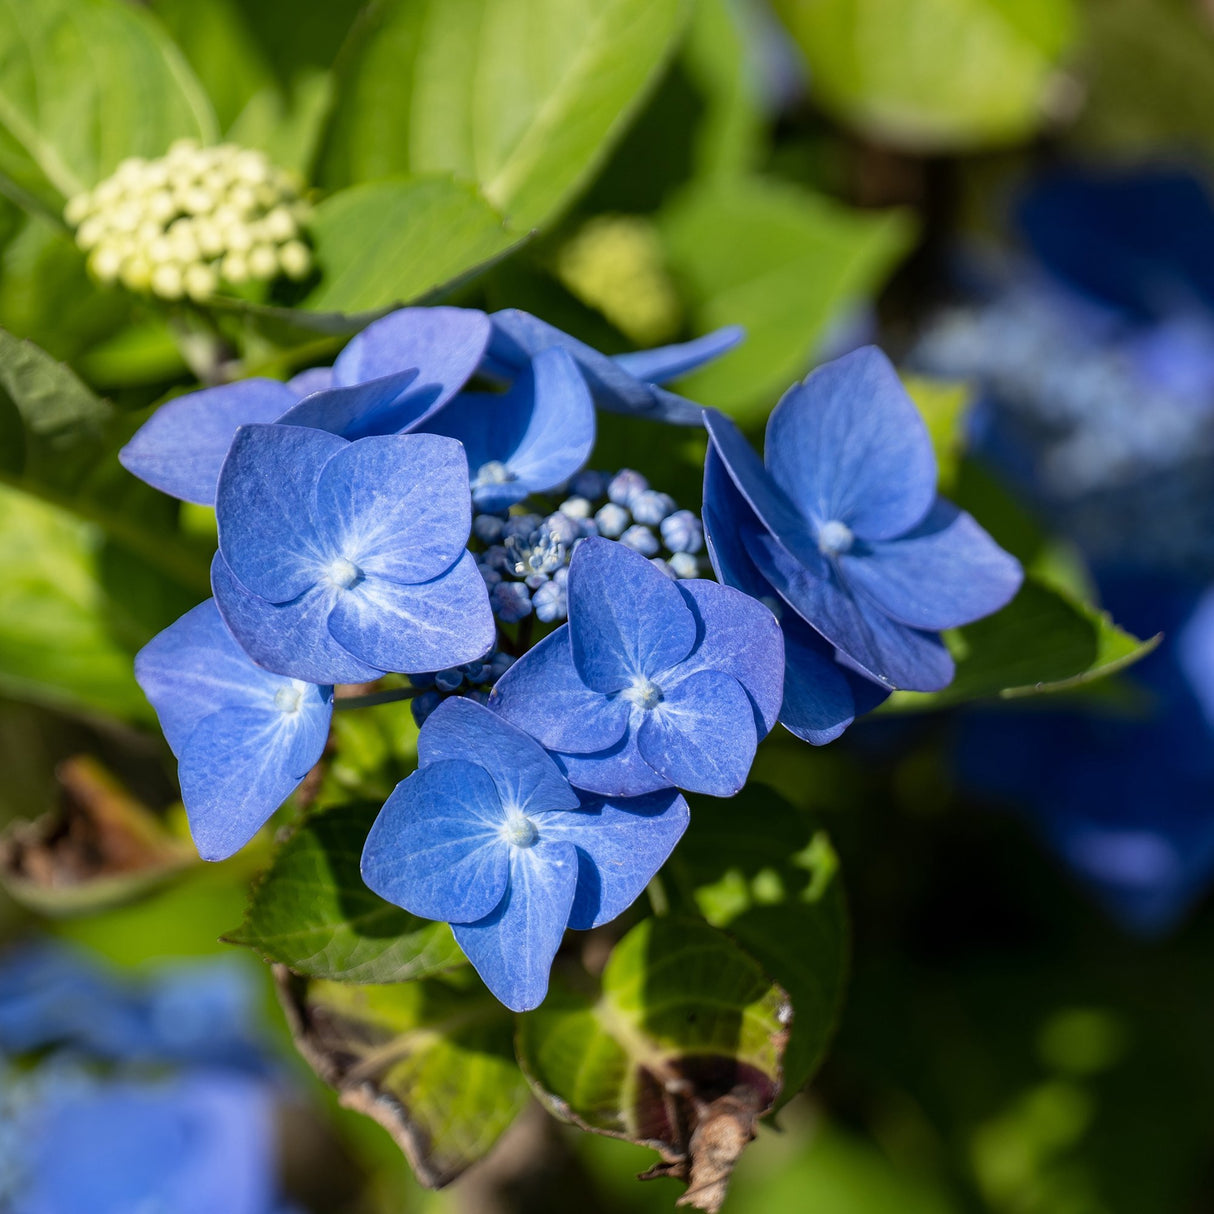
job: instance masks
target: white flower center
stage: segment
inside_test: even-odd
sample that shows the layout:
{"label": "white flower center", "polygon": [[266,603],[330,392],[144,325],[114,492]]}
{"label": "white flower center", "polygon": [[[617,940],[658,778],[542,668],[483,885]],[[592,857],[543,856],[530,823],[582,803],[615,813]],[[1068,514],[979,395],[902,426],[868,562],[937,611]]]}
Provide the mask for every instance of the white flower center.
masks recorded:
{"label": "white flower center", "polygon": [[846,553],[851,549],[854,541],[854,534],[846,524],[837,520],[831,520],[822,524],[818,534],[818,544],[820,552],[825,556],[832,557]]}
{"label": "white flower center", "polygon": [[516,811],[510,814],[502,828],[502,834],[505,840],[516,847],[525,848],[533,846],[539,838],[539,832],[533,821],[523,814]]}
{"label": "white flower center", "polygon": [[290,685],[281,687],[275,692],[274,702],[275,708],[285,714],[295,713],[300,709],[304,687],[302,683],[296,681]]}
{"label": "white flower center", "polygon": [[652,710],[663,700],[662,688],[644,676],[638,676],[631,685],[623,691],[623,697],[643,710]]}
{"label": "white flower center", "polygon": [[325,571],[324,578],[331,584],[341,589],[349,589],[363,578],[363,572],[355,563],[346,558],[342,557],[331,562]]}

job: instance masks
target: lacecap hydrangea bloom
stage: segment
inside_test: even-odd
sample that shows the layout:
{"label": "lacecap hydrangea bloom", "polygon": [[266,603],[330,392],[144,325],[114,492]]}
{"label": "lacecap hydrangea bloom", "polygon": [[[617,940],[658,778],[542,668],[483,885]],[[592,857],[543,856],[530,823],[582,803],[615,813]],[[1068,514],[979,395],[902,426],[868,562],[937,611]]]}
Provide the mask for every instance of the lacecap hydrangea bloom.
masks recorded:
{"label": "lacecap hydrangea bloom", "polygon": [[241,427],[222,469],[217,498],[218,550],[212,582],[220,613],[243,649],[259,664],[278,673],[315,683],[367,682],[389,671],[437,670],[480,658],[494,642],[494,625],[486,588],[466,545],[470,533],[471,504],[465,455],[458,441],[430,434],[384,435],[349,441],[332,434],[299,426],[275,424]]}
{"label": "lacecap hydrangea bloom", "polygon": [[737,793],[746,780],[759,738],[772,729],[780,708],[784,660],[780,629],[770,610],[746,594],[702,579],[675,581],[623,543],[593,537],[581,542],[571,561],[568,578],[568,621],[517,661],[496,684],[489,705],[552,751],[573,785],[608,796],[634,796],[669,786],[721,796]]}
{"label": "lacecap hydrangea bloom", "polygon": [[363,879],[376,893],[416,915],[451,923],[457,941],[493,994],[514,1011],[536,1008],[546,995],[550,969],[566,927],[587,931],[613,919],[637,898],[671,852],[689,822],[686,801],[672,789],[634,800],[579,796],[538,742],[478,703],[454,698],[432,712],[418,736],[418,770],[395,789],[371,830],[362,857]]}
{"label": "lacecap hydrangea bloom", "polygon": [[135,677],[157,713],[165,738],[177,759],[182,796],[195,845],[204,859],[224,859],[246,844],[302,780],[324,751],[332,710],[332,688],[276,674],[254,664],[223,623],[214,600],[206,600],[155,637],[135,658]]}
{"label": "lacecap hydrangea bloom", "polygon": [[955,666],[938,632],[982,618],[1008,603],[1021,585],[1022,569],[968,514],[936,495],[936,460],[924,422],[884,354],[870,346],[822,366],[786,393],[768,420],[765,462],[761,462],[731,420],[711,410],[704,413],[710,439],[705,471],[704,522],[711,557],[720,580],[777,605],[786,640],[785,697],[780,719],[791,731],[814,743],[827,742],[892,689],[939,690],[952,680]]}

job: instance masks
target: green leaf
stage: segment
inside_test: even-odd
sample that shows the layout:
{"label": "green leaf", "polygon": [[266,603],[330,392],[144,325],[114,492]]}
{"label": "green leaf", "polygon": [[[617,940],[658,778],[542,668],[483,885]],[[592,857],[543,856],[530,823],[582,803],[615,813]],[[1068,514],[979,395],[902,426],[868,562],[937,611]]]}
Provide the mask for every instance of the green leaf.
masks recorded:
{"label": "green leaf", "polygon": [[691,826],[665,871],[683,894],[712,925],[729,931],[789,995],[794,1015],[784,1059],[781,1105],[797,1093],[820,1064],[841,1012],[848,965],[848,922],[837,858],[825,832],[770,788],[753,783],[731,799],[692,798]]}
{"label": "green leaf", "polygon": [[1025,139],[1054,111],[1060,113],[1070,102],[1055,68],[1071,40],[1075,25],[1073,0],[776,0],[775,6],[807,60],[815,99],[875,140],[922,153],[998,145]]}
{"label": "green leaf", "polygon": [[901,210],[865,214],[791,184],[758,178],[696,182],[659,217],[671,268],[682,282],[700,332],[728,324],[742,324],[747,339],[726,357],[685,379],[680,388],[693,398],[724,409],[745,423],[763,418],[790,383],[803,376],[831,324],[876,291],[911,245],[914,221]]}
{"label": "green leaf", "polygon": [[950,493],[957,479],[961,459],[965,449],[964,423],[971,401],[971,393],[968,385],[913,376],[903,376],[906,388],[924,418],[937,460],[939,490],[946,495]]}
{"label": "green leaf", "polygon": [[358,49],[346,60],[322,171],[324,184],[345,185],[399,174],[450,173],[479,185],[486,199],[520,231],[549,224],[600,165],[630,121],[670,54],[688,11],[684,0],[397,0],[386,4],[364,24]]}
{"label": "green leaf", "polygon": [[111,624],[121,612],[105,588],[101,570],[102,536],[96,527],[12,489],[0,486],[0,605],[0,693],[61,708],[91,711],[141,721],[152,721],[152,712],[134,680],[130,648],[116,640]]}
{"label": "green leaf", "polygon": [[718,1207],[735,1160],[778,1095],[791,1010],[786,994],[768,979],[761,966],[721,932],[697,919],[665,918],[642,921],[617,944],[608,961],[597,994],[555,985],[539,1009],[520,1017],[517,1044],[522,1065],[540,1099],[556,1115],[587,1129],[658,1148],[664,1161],[653,1174],[674,1175],[691,1184],[685,1199],[710,1210]]}
{"label": "green leaf", "polygon": [[443,177],[378,182],[342,190],[319,204],[310,225],[323,280],[305,302],[305,308],[326,312],[359,312],[416,301],[504,255],[520,239],[507,230],[501,218],[473,188]]}
{"label": "green leaf", "polygon": [[466,964],[448,925],[420,919],[383,900],[366,887],[358,870],[362,847],[380,806],[352,805],[321,812],[306,820],[277,853],[273,863],[254,889],[242,928],[224,937],[231,943],[245,945],[305,976],[357,983],[388,983],[412,980]]}
{"label": "green leaf", "polygon": [[385,1127],[405,1153],[419,1180],[430,1188],[445,1185],[486,1154],[528,1101],[527,1085],[514,1060],[512,1046],[513,1016],[484,989],[470,969],[442,978],[385,986],[365,986],[297,979],[278,966],[280,993],[299,1050],[322,1078],[337,1090],[342,1104],[372,1117]]}
{"label": "green leaf", "polygon": [[119,0],[0,0],[0,175],[57,213],[65,199],[95,184],[128,155],[161,156],[174,139],[189,136],[212,142],[218,133],[210,103],[179,51],[145,9]]}
{"label": "green leaf", "polygon": [[957,663],[957,675],[948,688],[936,693],[896,692],[888,703],[888,710],[921,711],[981,698],[1009,698],[1071,690],[1122,670],[1148,654],[1159,644],[1160,636],[1142,641],[1116,626],[1109,615],[1029,575],[1016,598],[1002,611],[944,636]]}

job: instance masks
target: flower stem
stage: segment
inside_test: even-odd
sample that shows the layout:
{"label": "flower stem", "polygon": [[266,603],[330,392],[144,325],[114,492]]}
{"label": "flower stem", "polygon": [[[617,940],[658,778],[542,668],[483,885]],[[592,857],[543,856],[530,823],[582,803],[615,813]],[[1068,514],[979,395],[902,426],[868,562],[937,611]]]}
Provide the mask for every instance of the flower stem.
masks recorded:
{"label": "flower stem", "polygon": [[334,698],[334,711],[363,708],[412,699],[419,694],[421,689],[410,687],[387,690],[360,695]]}
{"label": "flower stem", "polygon": [[655,917],[664,917],[669,911],[669,900],[661,878],[655,874],[646,887],[646,891],[653,913]]}

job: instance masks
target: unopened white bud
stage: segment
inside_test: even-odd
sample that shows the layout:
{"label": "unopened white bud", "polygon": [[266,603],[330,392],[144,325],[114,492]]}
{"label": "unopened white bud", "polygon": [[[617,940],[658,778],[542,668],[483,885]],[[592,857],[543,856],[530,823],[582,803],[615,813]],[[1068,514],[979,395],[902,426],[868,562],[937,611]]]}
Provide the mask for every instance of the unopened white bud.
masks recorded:
{"label": "unopened white bud", "polygon": [[212,266],[199,263],[195,263],[186,267],[183,274],[184,288],[186,292],[192,299],[203,300],[214,294],[219,284],[219,275]]}
{"label": "unopened white bud", "polygon": [[179,266],[174,263],[165,263],[156,266],[151,275],[151,287],[154,293],[168,299],[178,299],[184,294],[184,281],[182,272]]}
{"label": "unopened white bud", "polygon": [[117,281],[123,265],[124,253],[121,247],[111,243],[102,243],[93,250],[88,259],[88,267],[93,276],[103,283],[109,284]]}
{"label": "unopened white bud", "polygon": [[151,279],[151,265],[145,257],[140,254],[136,254],[125,258],[120,274],[122,284],[132,291],[145,291],[149,287]]}
{"label": "unopened white bud", "polygon": [[258,279],[269,279],[275,277],[279,269],[279,261],[274,247],[266,244],[257,244],[248,252],[248,265],[251,276]]}
{"label": "unopened white bud", "polygon": [[69,200],[64,209],[64,219],[71,227],[78,227],[90,214],[93,206],[92,197],[89,191],[76,195]]}
{"label": "unopened white bud", "polygon": [[106,234],[108,226],[100,216],[93,215],[83,221],[77,230],[76,239],[81,248],[88,250],[97,244]]}
{"label": "unopened white bud", "polygon": [[249,269],[247,261],[243,253],[239,252],[230,252],[223,258],[220,272],[223,279],[234,285],[241,285],[249,279]]}
{"label": "unopened white bud", "polygon": [[278,206],[269,212],[262,222],[262,232],[267,239],[276,243],[280,243],[290,240],[296,236],[298,229],[290,210],[284,206]]}
{"label": "unopened white bud", "polygon": [[277,256],[282,269],[290,278],[298,280],[307,276],[312,267],[312,258],[310,250],[302,241],[292,240],[280,247]]}

